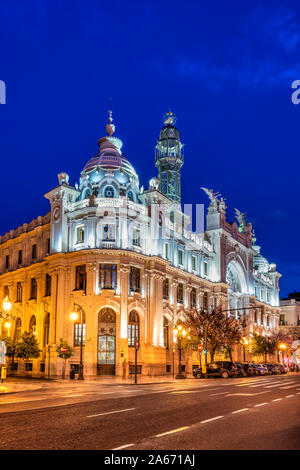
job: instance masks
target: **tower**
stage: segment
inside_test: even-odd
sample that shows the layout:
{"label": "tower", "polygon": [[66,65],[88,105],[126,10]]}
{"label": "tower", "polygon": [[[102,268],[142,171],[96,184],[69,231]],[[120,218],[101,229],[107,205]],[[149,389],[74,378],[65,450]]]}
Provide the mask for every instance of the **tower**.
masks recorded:
{"label": "tower", "polygon": [[160,191],[169,199],[180,204],[181,202],[181,168],[184,162],[183,145],[180,141],[180,137],[178,129],[175,127],[176,117],[170,110],[165,116],[164,121],[164,125],[160,132],[159,138],[156,147],[155,164],[158,169],[158,176],[160,180]]}

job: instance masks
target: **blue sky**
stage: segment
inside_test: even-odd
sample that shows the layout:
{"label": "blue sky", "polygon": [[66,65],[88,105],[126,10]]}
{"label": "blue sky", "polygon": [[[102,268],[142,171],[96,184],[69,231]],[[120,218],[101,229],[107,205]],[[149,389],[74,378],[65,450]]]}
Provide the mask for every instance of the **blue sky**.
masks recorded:
{"label": "blue sky", "polygon": [[300,105],[291,104],[291,82],[300,78],[300,3],[295,1],[229,2],[179,1],[168,2],[150,1],[107,2],[97,1],[1,1],[1,56],[0,79],[5,81],[7,89],[7,105],[0,105],[1,205],[0,233],[4,233],[48,211],[48,202],[42,195],[56,185],[58,171],[68,171],[72,185],[79,180],[79,174],[87,160],[97,152],[97,139],[104,134],[109,97],[113,98],[114,117],[118,135],[124,142],[123,152],[136,168],[142,182],[147,188],[149,179],[157,173],[154,164],[154,148],[162,122],[162,116],[170,107],[177,115],[177,122],[185,147],[185,162],[182,179],[184,203],[208,203],[200,187],[205,186],[220,191],[227,201],[229,220],[233,220],[234,207],[247,212],[249,221],[253,223],[263,255],[276,264],[281,274],[281,295],[300,289],[299,210],[299,131]]}

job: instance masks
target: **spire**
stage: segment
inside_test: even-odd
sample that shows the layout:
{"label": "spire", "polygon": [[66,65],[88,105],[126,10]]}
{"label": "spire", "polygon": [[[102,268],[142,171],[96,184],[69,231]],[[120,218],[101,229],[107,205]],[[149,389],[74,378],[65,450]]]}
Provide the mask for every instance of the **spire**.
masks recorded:
{"label": "spire", "polygon": [[112,113],[112,109],[110,109],[109,112],[108,123],[106,125],[106,131],[110,137],[111,136],[114,134],[115,130],[115,125],[113,123]]}
{"label": "spire", "polygon": [[176,122],[177,119],[175,114],[171,112],[170,108],[167,113],[164,116],[164,125],[171,125],[175,126]]}

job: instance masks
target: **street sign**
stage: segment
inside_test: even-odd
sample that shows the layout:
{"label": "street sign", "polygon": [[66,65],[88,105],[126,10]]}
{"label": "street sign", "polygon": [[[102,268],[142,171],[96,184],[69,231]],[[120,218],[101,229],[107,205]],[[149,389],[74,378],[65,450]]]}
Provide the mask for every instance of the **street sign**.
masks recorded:
{"label": "street sign", "polygon": [[67,348],[63,346],[62,348],[61,346],[61,353],[64,354],[67,352]]}
{"label": "street sign", "polygon": [[201,352],[203,351],[204,347],[203,345],[198,345],[198,351]]}

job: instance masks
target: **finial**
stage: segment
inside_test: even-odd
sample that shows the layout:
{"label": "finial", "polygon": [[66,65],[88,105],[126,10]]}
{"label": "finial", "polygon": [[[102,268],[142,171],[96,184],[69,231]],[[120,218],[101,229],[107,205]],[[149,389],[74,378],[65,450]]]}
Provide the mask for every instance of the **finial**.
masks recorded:
{"label": "finial", "polygon": [[112,136],[114,134],[115,130],[115,125],[113,123],[112,113],[112,109],[111,100],[110,101],[110,107],[109,111],[108,124],[106,124],[106,130],[109,136]]}
{"label": "finial", "polygon": [[172,113],[171,109],[170,111],[170,107],[168,111],[164,116],[164,123],[165,125],[172,124],[170,125],[175,125],[176,121],[176,117],[174,113]]}

